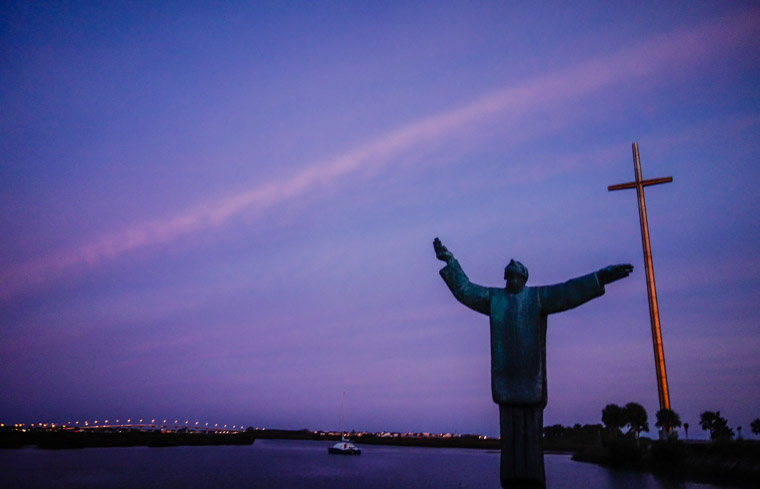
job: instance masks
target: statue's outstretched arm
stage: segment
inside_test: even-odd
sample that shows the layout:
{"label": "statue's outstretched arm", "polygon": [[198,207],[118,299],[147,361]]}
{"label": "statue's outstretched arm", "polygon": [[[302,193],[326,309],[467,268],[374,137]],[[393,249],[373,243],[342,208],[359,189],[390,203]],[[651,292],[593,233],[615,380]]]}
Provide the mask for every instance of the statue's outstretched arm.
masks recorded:
{"label": "statue's outstretched arm", "polygon": [[475,284],[470,281],[453,255],[441,242],[438,238],[435,238],[434,245],[436,256],[439,260],[446,262],[446,267],[440,270],[440,274],[457,300],[468,307],[478,312],[488,315],[490,308],[490,293],[488,288]]}
{"label": "statue's outstretched arm", "polygon": [[573,279],[561,284],[539,287],[539,294],[542,313],[549,314],[564,311],[578,306],[603,294],[605,285],[628,276],[633,271],[633,266],[629,264],[608,266],[598,271]]}
{"label": "statue's outstretched arm", "polygon": [[438,237],[436,237],[433,243],[437,259],[438,259],[447,263],[451,262],[454,258],[453,254],[443,245]]}
{"label": "statue's outstretched arm", "polygon": [[620,264],[618,265],[610,265],[596,272],[600,284],[604,285],[626,277],[633,271],[633,266],[630,264]]}

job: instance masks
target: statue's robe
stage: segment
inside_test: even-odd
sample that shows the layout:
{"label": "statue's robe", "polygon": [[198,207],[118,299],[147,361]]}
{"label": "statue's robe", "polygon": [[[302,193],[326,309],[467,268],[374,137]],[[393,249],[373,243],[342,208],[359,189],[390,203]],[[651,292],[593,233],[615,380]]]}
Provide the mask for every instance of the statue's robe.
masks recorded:
{"label": "statue's robe", "polygon": [[604,287],[593,273],[555,285],[535,287],[524,287],[519,293],[510,293],[504,288],[485,287],[471,283],[457,261],[453,259],[439,272],[457,300],[468,307],[490,317],[491,371],[492,398],[500,407],[502,455],[501,472],[502,484],[506,487],[510,480],[536,481],[540,485],[544,483],[542,440],[543,410],[547,402],[546,353],[547,315],[573,308],[604,294]]}

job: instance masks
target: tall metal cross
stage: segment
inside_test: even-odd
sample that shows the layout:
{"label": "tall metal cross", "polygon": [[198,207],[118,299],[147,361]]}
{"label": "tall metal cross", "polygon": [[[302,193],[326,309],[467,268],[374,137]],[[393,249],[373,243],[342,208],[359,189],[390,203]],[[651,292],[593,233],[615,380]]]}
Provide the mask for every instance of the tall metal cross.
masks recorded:
{"label": "tall metal cross", "polygon": [[644,192],[644,187],[659,184],[672,182],[672,177],[643,180],[640,163],[638,143],[634,142],[632,146],[635,174],[635,181],[627,183],[608,186],[608,191],[635,188],[637,192],[643,250],[647,285],[651,327],[653,340],[658,387],[660,409],[670,409],[670,401],[662,339],[653,265]]}

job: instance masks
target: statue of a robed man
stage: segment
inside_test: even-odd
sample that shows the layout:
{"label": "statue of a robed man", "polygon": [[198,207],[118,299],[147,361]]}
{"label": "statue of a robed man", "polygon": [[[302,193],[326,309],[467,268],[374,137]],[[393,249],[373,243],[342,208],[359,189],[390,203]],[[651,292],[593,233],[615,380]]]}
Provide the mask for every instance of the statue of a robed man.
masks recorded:
{"label": "statue of a robed man", "polygon": [[453,255],[436,237],[434,246],[437,258],[447,263],[440,274],[457,300],[468,307],[490,317],[491,365],[492,395],[500,410],[501,458],[501,483],[503,487],[545,487],[542,434],[543,410],[547,403],[546,356],[546,328],[548,315],[573,308],[604,294],[604,285],[629,275],[634,268],[629,264],[608,266],[598,271],[556,285],[533,287],[525,287],[529,270],[521,263],[512,259],[506,268],[504,276],[507,282],[505,288],[485,287],[471,283]]}

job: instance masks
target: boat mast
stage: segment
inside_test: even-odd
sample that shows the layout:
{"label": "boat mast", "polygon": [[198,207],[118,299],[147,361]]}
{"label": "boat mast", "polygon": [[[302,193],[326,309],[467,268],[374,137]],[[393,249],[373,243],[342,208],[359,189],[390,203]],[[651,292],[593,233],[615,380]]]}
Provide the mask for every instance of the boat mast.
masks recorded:
{"label": "boat mast", "polygon": [[339,422],[339,427],[341,435],[341,440],[345,439],[343,428],[344,424],[344,417],[345,411],[344,413],[345,399],[346,393],[347,392],[343,391],[342,396],[341,408],[341,412]]}

